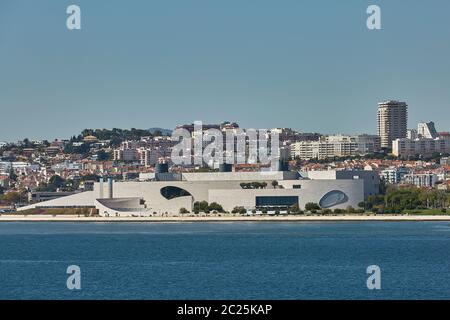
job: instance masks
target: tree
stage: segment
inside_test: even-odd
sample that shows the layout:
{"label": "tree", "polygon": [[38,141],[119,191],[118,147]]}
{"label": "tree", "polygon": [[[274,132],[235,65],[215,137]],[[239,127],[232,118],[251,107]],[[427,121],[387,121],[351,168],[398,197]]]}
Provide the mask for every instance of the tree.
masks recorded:
{"label": "tree", "polygon": [[65,180],[58,175],[53,175],[49,180],[49,184],[55,186],[57,188],[59,188],[63,186],[65,182]]}
{"label": "tree", "polygon": [[310,211],[315,210],[319,210],[321,209],[319,205],[317,203],[309,202],[310,203],[306,203],[305,208],[305,210]]}
{"label": "tree", "polygon": [[278,184],[278,181],[274,180],[271,182],[271,184],[274,189],[277,188]]}
{"label": "tree", "polygon": [[0,195],[2,195],[4,193],[5,189],[4,187],[0,186]]}
{"label": "tree", "polygon": [[185,208],[183,207],[181,209],[180,207],[179,213],[181,214],[185,214],[190,212]]}
{"label": "tree", "polygon": [[197,200],[194,204],[194,210],[196,210],[200,212],[200,211],[204,212],[208,210],[208,202],[204,201],[198,202]]}
{"label": "tree", "polygon": [[295,213],[299,213],[300,209],[298,203],[297,203],[293,205],[292,205],[289,210],[290,212]]}
{"label": "tree", "polygon": [[35,190],[35,191],[40,192],[55,192],[57,188],[53,185],[43,182],[39,184],[39,185]]}
{"label": "tree", "polygon": [[222,212],[224,211],[222,206],[219,204],[215,202],[212,202],[208,207],[209,211],[213,211]]}
{"label": "tree", "polygon": [[355,213],[355,209],[351,206],[348,206],[346,210],[347,212],[348,213]]}
{"label": "tree", "polygon": [[247,212],[247,210],[243,207],[236,206],[238,207],[234,207],[232,211],[232,213],[246,214]]}
{"label": "tree", "polygon": [[100,178],[100,176],[95,174],[89,174],[81,176],[81,180],[84,181],[94,181],[98,182]]}
{"label": "tree", "polygon": [[11,165],[11,168],[9,172],[9,179],[14,180],[12,181],[17,181],[18,176],[15,173]]}
{"label": "tree", "polygon": [[110,156],[110,154],[109,154],[103,150],[100,150],[97,154],[97,160],[100,161],[105,161],[109,160]]}

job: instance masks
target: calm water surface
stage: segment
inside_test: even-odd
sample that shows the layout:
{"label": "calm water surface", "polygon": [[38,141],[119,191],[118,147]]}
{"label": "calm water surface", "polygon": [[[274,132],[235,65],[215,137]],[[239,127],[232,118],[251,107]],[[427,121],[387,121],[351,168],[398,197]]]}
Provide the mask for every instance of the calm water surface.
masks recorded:
{"label": "calm water surface", "polygon": [[[0,223],[0,299],[450,299],[450,222],[393,222],[321,223],[234,223]],[[366,267],[374,264],[380,266],[382,274],[380,291],[371,291],[366,288]],[[71,291],[66,288],[66,270],[69,265],[78,265],[81,269],[81,291]]]}

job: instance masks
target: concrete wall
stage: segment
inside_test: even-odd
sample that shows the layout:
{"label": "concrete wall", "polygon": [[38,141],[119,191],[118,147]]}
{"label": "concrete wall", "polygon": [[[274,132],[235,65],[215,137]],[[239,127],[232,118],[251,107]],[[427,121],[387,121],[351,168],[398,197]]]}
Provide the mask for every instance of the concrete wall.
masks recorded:
{"label": "concrete wall", "polygon": [[[211,189],[241,189],[240,186],[241,181],[208,181],[196,182],[180,181],[156,182],[116,182],[114,185],[114,197],[120,198],[135,197],[142,197],[145,201],[147,207],[150,211],[158,213],[178,213],[182,206],[191,212],[194,201],[209,201],[209,196],[208,191]],[[185,197],[181,197],[169,200],[162,196],[160,190],[167,186],[172,186],[182,188],[191,194],[191,196]],[[99,196],[99,184],[94,184],[94,192]],[[105,195],[107,186],[104,186],[104,193]]]}
{"label": "concrete wall", "polygon": [[182,173],[183,180],[190,181],[239,181],[244,182],[255,181],[269,181],[278,180],[297,179],[298,175],[298,172],[280,171],[264,171],[262,172],[219,172],[197,173]]}
{"label": "concrete wall", "polygon": [[307,172],[307,178],[314,180],[331,180],[338,179],[336,180],[351,179],[360,179],[364,181],[364,194],[365,198],[371,195],[375,195],[379,193],[380,179],[378,174],[376,171],[364,170],[330,170],[326,171],[311,171]]}
{"label": "concrete wall", "polygon": [[363,185],[363,180],[336,180],[332,181],[328,180],[297,180],[296,182],[280,181],[280,185],[297,184],[301,184],[303,188],[299,189],[286,188],[284,189],[270,189],[220,190],[209,190],[209,202],[216,202],[222,205],[226,211],[230,211],[237,206],[242,206],[248,209],[254,209],[256,201],[256,196],[299,196],[299,207],[303,209],[307,202],[319,203],[320,199],[326,194],[331,191],[338,190],[343,192],[348,196],[348,201],[330,208],[331,209],[340,208],[344,209],[350,206],[357,208],[359,203],[364,200]]}
{"label": "concrete wall", "polygon": [[94,207],[95,195],[94,191],[87,191],[51,200],[38,203],[23,207],[17,209],[17,211],[21,211],[29,209],[53,207],[59,208],[70,207]]}
{"label": "concrete wall", "polygon": [[[353,179],[353,174],[362,176],[361,171],[355,172],[338,173],[339,177],[337,180],[326,180],[322,179],[314,180],[305,179],[301,180],[283,180],[274,178],[286,178],[291,173],[277,172],[269,174],[261,173],[238,174],[236,177],[247,178],[243,180],[228,179],[228,181],[219,179],[222,173],[206,174],[201,181],[196,181],[197,177],[191,175],[192,181],[163,181],[141,182],[114,182],[114,199],[107,199],[108,191],[108,185],[103,183],[103,191],[104,199],[97,200],[100,196],[100,183],[94,183],[94,191],[89,191],[36,204],[18,209],[22,210],[39,207],[51,207],[100,206],[100,213],[108,208],[117,208],[119,198],[137,199],[141,198],[146,202],[141,211],[147,214],[155,213],[178,213],[182,206],[191,212],[194,201],[217,202],[223,206],[225,210],[230,211],[236,206],[242,206],[254,209],[256,195],[279,196],[299,196],[299,205],[302,209],[306,203],[311,202],[319,203],[320,199],[330,191],[338,190],[344,192],[348,198],[346,202],[332,208],[345,208],[349,206],[357,207],[358,203],[362,201],[378,181],[376,178],[370,179],[375,172],[366,171],[365,178]],[[190,195],[169,200],[162,196],[161,189],[168,186],[173,186],[186,190]],[[244,189],[240,188],[241,183],[251,181],[267,182],[267,189]],[[131,205],[129,212],[138,208],[134,200],[123,202]],[[272,180],[277,180],[282,189],[273,189],[271,185]],[[294,185],[299,185],[299,189],[294,189]],[[230,177],[234,177],[228,173],[223,173]],[[332,171],[324,174],[327,175],[332,174]]]}

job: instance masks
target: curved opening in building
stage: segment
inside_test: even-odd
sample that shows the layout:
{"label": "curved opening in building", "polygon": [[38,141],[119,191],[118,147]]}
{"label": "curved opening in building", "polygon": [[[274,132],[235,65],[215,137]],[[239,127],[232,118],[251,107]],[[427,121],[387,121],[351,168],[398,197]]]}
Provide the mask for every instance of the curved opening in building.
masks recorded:
{"label": "curved opening in building", "polygon": [[181,188],[173,186],[165,186],[167,187],[163,187],[160,191],[162,196],[168,200],[169,200],[180,197],[191,196],[191,194],[187,191]]}
{"label": "curved opening in building", "polygon": [[329,208],[337,205],[342,204],[348,201],[348,197],[347,196],[344,192],[338,190],[334,190],[327,193],[320,199],[319,204],[321,208]]}

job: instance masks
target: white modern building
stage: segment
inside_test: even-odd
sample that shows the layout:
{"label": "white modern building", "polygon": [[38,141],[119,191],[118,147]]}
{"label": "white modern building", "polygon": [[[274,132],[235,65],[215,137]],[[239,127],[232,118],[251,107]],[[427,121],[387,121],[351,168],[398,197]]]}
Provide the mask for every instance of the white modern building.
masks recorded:
{"label": "white modern building", "polygon": [[450,164],[450,157],[444,157],[440,159],[440,164],[442,165],[449,166]]}
{"label": "white modern building", "polygon": [[138,152],[140,160],[140,164],[144,166],[154,166],[158,161],[159,154],[158,153],[156,150],[153,150],[145,148],[141,148],[137,150],[139,151]]}
{"label": "white modern building", "polygon": [[[297,203],[301,209],[309,202],[317,203],[323,208],[345,208],[349,206],[357,207],[367,196],[378,193],[379,183],[379,178],[377,173],[373,171],[338,171],[308,172],[307,177],[302,177],[298,172],[278,171],[266,172],[225,172],[172,174],[167,172],[163,173],[156,173],[154,181],[137,182],[95,183],[94,190],[31,205],[18,209],[69,207],[89,207],[98,209],[100,215],[111,216],[150,215],[157,213],[177,214],[182,207],[192,212],[194,203],[198,201],[216,202],[221,205],[227,212],[236,207],[243,207],[248,210],[275,207],[289,207]],[[246,188],[242,185],[250,182],[258,182],[266,187],[257,189]]]}
{"label": "white modern building", "polygon": [[397,168],[392,168],[386,169],[381,172],[381,175],[385,182],[389,184],[399,184],[402,180],[405,175],[409,173],[408,169],[403,167],[399,167]]}
{"label": "white modern building", "polygon": [[422,123],[418,123],[418,131],[417,129],[418,136],[419,138],[434,139],[438,138],[439,136],[435,128],[435,126],[434,122],[420,122]]}
{"label": "white modern building", "polygon": [[139,159],[137,149],[115,149],[113,152],[113,157],[114,161],[135,161]]}
{"label": "white modern building", "polygon": [[355,136],[339,135],[332,135],[321,138],[319,141],[302,141],[291,144],[291,158],[299,158],[303,160],[314,159],[323,159],[335,157],[340,157],[361,155],[373,153],[379,151],[381,146],[380,139],[378,136],[370,135],[359,135]]}
{"label": "white modern building", "polygon": [[424,188],[433,188],[435,185],[438,179],[437,180],[437,175],[432,173],[423,173],[417,174],[411,173],[413,174],[408,174],[403,177],[403,183],[407,184],[414,185],[417,187]]}

